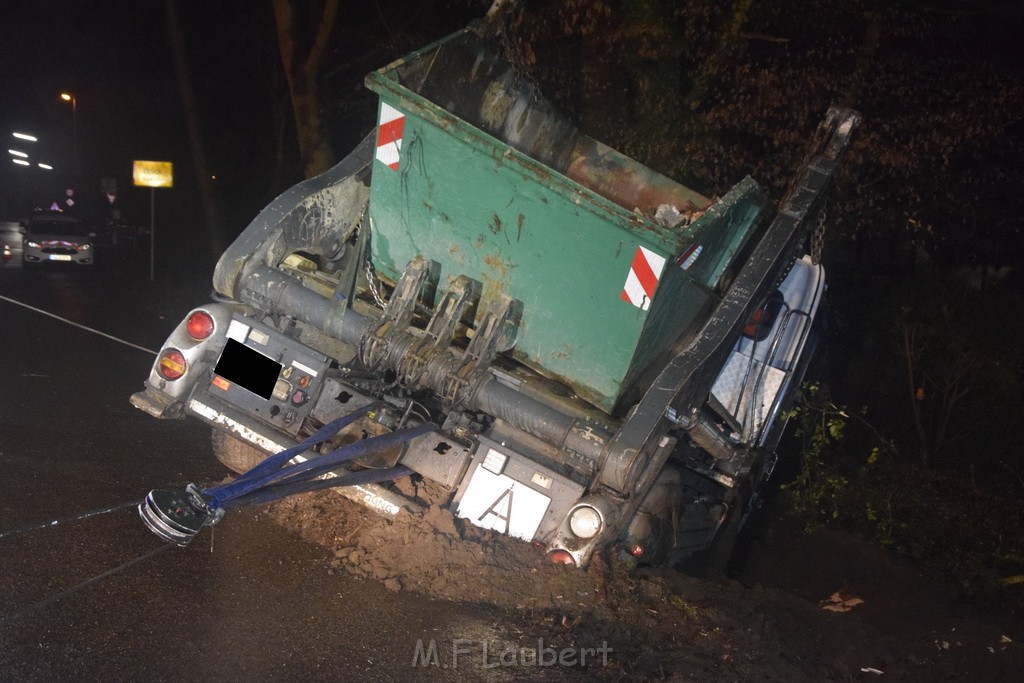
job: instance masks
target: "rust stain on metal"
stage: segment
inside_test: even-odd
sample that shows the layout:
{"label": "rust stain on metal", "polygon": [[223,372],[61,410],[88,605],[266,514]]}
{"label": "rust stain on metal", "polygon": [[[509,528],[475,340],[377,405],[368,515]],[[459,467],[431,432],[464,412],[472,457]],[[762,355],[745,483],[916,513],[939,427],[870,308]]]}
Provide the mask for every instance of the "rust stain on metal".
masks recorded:
{"label": "rust stain on metal", "polygon": [[564,175],[630,211],[638,209],[644,216],[653,216],[659,205],[668,204],[682,212],[705,209],[712,204],[710,199],[643,165],[611,148],[582,135],[573,151],[572,160]]}
{"label": "rust stain on metal", "polygon": [[482,284],[482,288],[480,301],[477,309],[484,310],[491,301],[495,300],[507,291],[507,283],[505,279],[492,277],[486,274],[482,273],[480,277]]}
{"label": "rust stain on metal", "polygon": [[570,359],[573,355],[574,350],[570,345],[565,345],[562,350],[556,351],[551,353],[552,357],[562,360],[566,360]]}
{"label": "rust stain on metal", "polygon": [[501,271],[502,276],[506,274],[503,267],[503,263],[499,257],[493,254],[488,254],[483,257],[484,263],[493,269]]}
{"label": "rust stain on metal", "polygon": [[485,272],[480,273],[482,288],[480,307],[486,306],[486,302],[496,299],[501,295],[506,293],[508,289],[510,274],[512,270],[516,268],[516,264],[503,259],[499,252],[486,253],[482,258],[483,262],[486,267]]}
{"label": "rust stain on metal", "polygon": [[502,278],[507,278],[509,274],[509,270],[515,268],[515,264],[509,263],[504,260],[498,252],[484,255],[483,260],[485,264],[499,273]]}

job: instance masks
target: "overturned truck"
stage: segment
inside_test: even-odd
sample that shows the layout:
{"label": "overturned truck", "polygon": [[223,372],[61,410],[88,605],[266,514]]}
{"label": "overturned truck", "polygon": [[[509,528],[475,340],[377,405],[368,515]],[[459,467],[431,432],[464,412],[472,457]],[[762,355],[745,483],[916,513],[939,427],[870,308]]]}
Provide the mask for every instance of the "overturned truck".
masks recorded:
{"label": "overturned truck", "polygon": [[[378,125],[339,165],[286,191],[262,211],[221,257],[214,274],[215,301],[192,311],[169,336],[133,405],[158,418],[197,417],[213,426],[216,455],[239,473],[346,415],[359,415],[340,437],[304,451],[297,460],[311,462],[343,440],[372,439],[420,425],[412,437],[325,473],[349,484],[353,473],[376,469],[429,480],[446,493],[453,513],[473,524],[537,543],[556,561],[583,566],[599,548],[610,547],[646,562],[674,562],[729,543],[774,468],[785,408],[813,353],[816,318],[825,287],[823,268],[805,251],[824,209],[825,195],[859,118],[854,111],[830,108],[785,198],[776,209],[749,177],[718,199],[707,198],[586,136],[557,111],[474,31],[467,28],[367,76],[366,85],[379,94]],[[417,506],[390,484],[358,482],[339,491],[391,518]]]}

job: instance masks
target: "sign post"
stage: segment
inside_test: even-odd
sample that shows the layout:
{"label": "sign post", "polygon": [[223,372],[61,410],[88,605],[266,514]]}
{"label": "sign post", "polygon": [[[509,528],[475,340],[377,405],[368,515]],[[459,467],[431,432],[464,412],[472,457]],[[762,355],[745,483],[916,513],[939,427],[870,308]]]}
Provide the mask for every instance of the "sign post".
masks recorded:
{"label": "sign post", "polygon": [[150,220],[150,281],[154,281],[155,243],[155,187],[173,187],[173,162],[135,160],[133,166],[133,185],[150,188],[151,201]]}

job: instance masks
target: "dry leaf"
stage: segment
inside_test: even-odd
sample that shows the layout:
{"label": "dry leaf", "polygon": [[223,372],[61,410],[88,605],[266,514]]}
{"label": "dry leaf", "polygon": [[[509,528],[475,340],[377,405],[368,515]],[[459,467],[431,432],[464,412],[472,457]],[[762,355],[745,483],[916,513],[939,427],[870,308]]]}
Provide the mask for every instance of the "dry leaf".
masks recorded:
{"label": "dry leaf", "polygon": [[864,603],[862,599],[850,593],[842,591],[838,591],[819,603],[819,605],[822,609],[839,613],[847,613],[855,607]]}

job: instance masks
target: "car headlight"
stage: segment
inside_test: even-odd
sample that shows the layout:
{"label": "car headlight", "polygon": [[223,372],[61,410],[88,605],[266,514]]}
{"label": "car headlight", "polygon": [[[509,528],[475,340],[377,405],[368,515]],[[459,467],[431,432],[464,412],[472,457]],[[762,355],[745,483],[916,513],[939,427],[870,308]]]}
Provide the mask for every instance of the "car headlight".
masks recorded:
{"label": "car headlight", "polygon": [[91,244],[87,243],[86,243],[78,245],[79,250],[84,251],[91,249]]}
{"label": "car headlight", "polygon": [[39,248],[40,246],[41,245],[33,241],[27,241],[26,245],[31,248]]}
{"label": "car headlight", "polygon": [[570,513],[569,521],[569,525],[572,532],[581,539],[588,539],[593,537],[600,531],[602,524],[601,514],[594,508],[588,505],[581,505]]}

